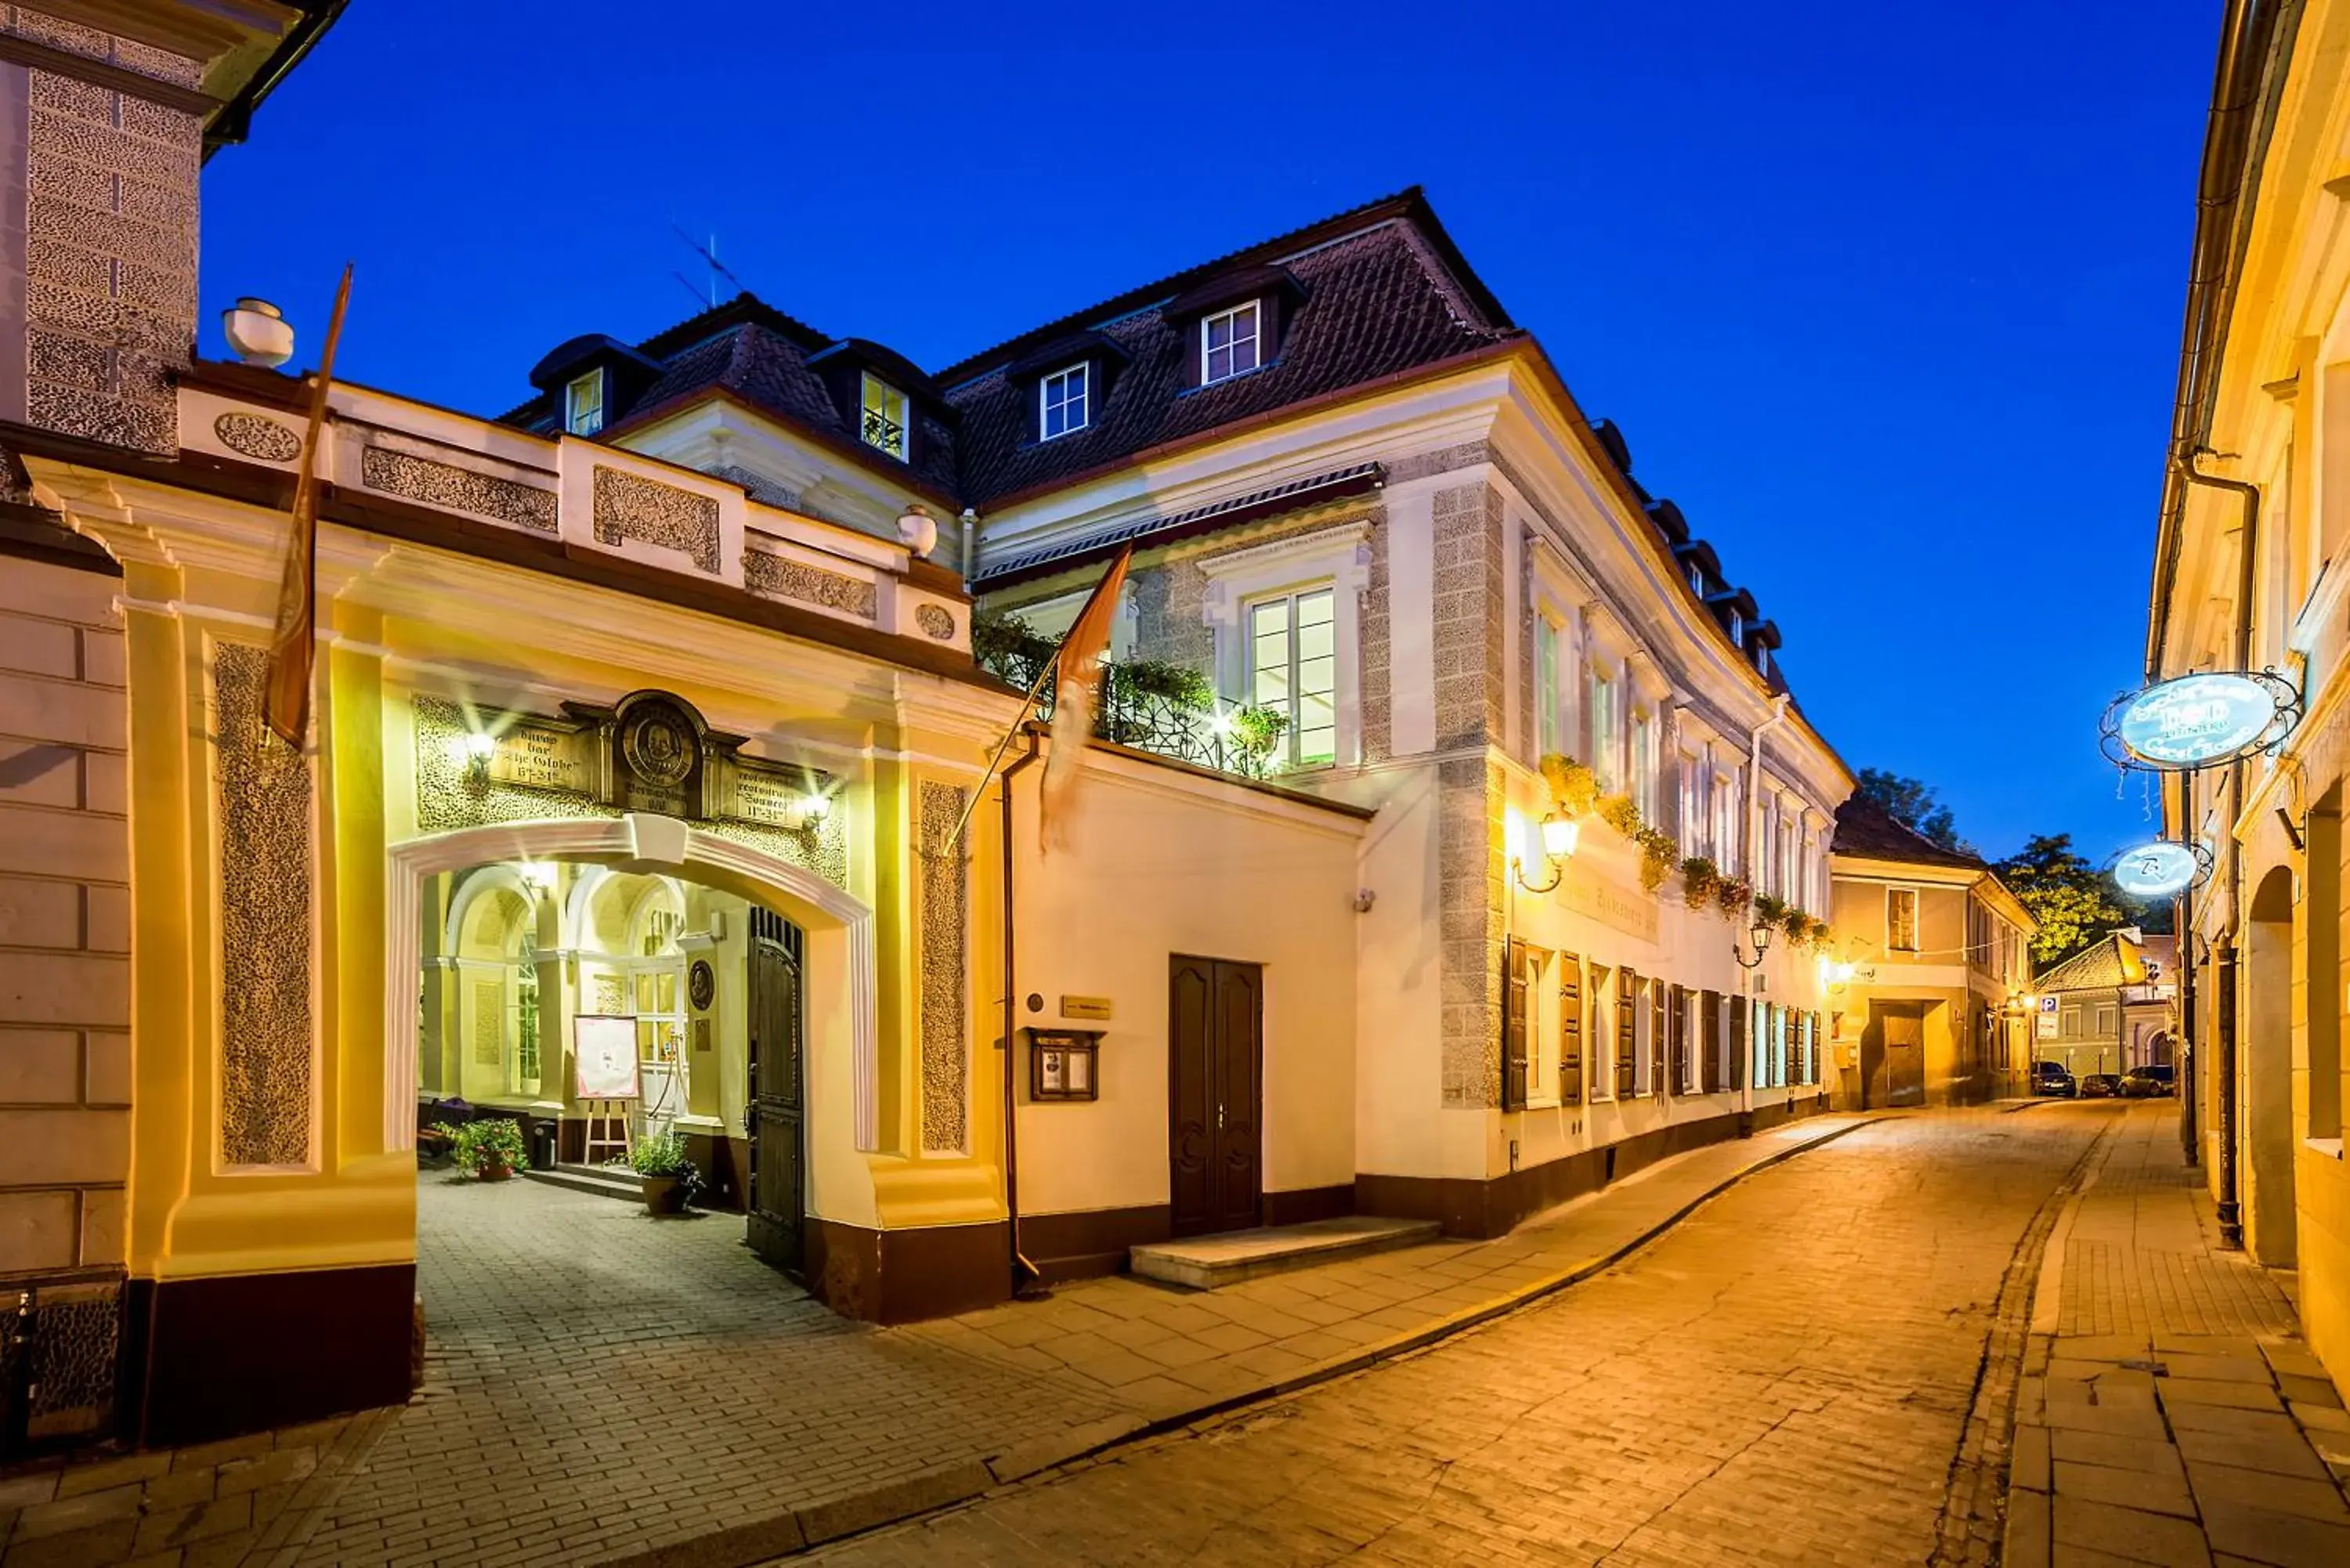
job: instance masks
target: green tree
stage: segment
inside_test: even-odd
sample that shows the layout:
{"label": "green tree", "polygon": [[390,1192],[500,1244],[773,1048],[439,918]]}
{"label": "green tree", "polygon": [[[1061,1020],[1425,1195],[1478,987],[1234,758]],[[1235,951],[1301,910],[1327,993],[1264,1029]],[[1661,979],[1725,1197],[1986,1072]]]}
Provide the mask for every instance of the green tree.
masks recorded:
{"label": "green tree", "polygon": [[2035,918],[2040,929],[2033,945],[2035,961],[2042,969],[2058,963],[2078,952],[2114,928],[2128,924],[2132,915],[2119,900],[2108,877],[2072,848],[2070,835],[2034,836],[2015,854],[1994,867],[2002,882]]}
{"label": "green tree", "polygon": [[1975,855],[1974,847],[1960,838],[1956,831],[1951,809],[1939,802],[1935,789],[1918,780],[1875,768],[1862,768],[1856,776],[1859,792],[1937,846],[1957,853]]}

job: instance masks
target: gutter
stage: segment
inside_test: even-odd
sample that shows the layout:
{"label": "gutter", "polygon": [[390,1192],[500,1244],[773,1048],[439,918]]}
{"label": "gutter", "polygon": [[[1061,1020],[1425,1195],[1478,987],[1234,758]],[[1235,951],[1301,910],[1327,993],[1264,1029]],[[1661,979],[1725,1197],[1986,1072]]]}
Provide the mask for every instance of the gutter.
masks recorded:
{"label": "gutter", "polygon": [[206,162],[222,146],[241,144],[248,138],[253,112],[307,55],[340,16],[349,0],[324,0],[323,4],[304,7],[300,17],[244,88],[219,110],[203,132],[202,158]]}

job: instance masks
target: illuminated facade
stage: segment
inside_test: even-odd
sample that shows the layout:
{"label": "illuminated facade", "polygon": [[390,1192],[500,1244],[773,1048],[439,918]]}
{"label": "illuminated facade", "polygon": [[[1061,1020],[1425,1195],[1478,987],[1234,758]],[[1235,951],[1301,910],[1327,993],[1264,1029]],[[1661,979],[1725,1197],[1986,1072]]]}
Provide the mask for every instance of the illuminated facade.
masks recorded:
{"label": "illuminated facade", "polygon": [[2341,1385],[2350,1387],[2350,1176],[2343,1158],[2345,908],[2342,801],[2350,761],[2350,663],[2343,604],[2350,545],[2350,250],[2341,243],[2345,118],[2350,118],[2350,5],[2321,0],[2301,7],[2231,7],[2221,43],[2149,611],[2146,678],[2274,672],[2294,726],[2269,749],[2164,780],[2166,833],[2211,850],[2215,874],[2182,901],[2180,1009],[2190,1044],[2184,1138],[2208,1175],[2221,1229],[2264,1264],[2299,1269],[2297,1297],[2308,1342]]}

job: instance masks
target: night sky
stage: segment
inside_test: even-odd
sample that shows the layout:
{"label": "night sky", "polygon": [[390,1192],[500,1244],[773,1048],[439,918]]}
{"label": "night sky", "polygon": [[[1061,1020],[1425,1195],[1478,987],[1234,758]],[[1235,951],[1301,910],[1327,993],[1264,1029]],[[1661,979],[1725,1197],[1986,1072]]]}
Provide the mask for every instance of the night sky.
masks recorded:
{"label": "night sky", "polygon": [[360,0],[204,176],[203,351],[220,355],[217,312],[240,292],[275,298],[295,320],[311,364],[341,262],[358,263],[342,374],[423,400],[493,415],[529,396],[526,371],[556,342],[588,330],[636,339],[694,312],[707,273],[673,230],[708,235],[747,287],[827,332],[873,337],[932,368],[1158,276],[1417,182],[1515,320],[1535,332],[1587,411],[1624,427],[1643,483],[1675,499],[1786,636],[1783,664],[1806,711],[1853,767],[1881,765],[1932,782],[1988,854],[2060,830],[2099,857],[2150,827],[2139,780],[2121,790],[2095,749],[2098,711],[2139,675],[2147,584],[2219,6],[2214,0],[1985,0],[1963,5],[1706,4],[1128,7],[600,4],[600,0]]}

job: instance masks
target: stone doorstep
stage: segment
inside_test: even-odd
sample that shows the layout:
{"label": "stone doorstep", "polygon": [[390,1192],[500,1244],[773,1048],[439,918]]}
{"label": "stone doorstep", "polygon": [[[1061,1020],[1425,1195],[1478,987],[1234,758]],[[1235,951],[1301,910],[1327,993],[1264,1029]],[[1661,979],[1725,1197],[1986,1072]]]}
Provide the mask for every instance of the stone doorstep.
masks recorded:
{"label": "stone doorstep", "polygon": [[1351,1216],[1290,1226],[1267,1228],[1131,1247],[1132,1272],[1166,1282],[1211,1291],[1273,1273],[1363,1256],[1440,1239],[1442,1227],[1436,1221]]}
{"label": "stone doorstep", "polygon": [[639,1203],[644,1200],[641,1181],[632,1173],[619,1174],[599,1168],[561,1162],[551,1170],[524,1169],[516,1173],[524,1178],[574,1191]]}

